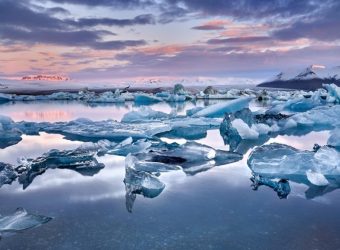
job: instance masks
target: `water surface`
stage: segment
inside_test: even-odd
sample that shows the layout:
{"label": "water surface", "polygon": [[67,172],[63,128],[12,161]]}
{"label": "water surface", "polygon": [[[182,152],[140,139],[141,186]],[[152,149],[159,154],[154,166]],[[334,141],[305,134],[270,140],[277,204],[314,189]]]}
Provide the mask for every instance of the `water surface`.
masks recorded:
{"label": "water surface", "polygon": [[[193,176],[187,176],[181,171],[165,173],[158,178],[167,186],[158,197],[151,199],[138,195],[131,214],[127,211],[125,203],[125,186],[123,181],[125,176],[124,157],[114,156],[97,157],[99,161],[105,164],[105,168],[93,176],[84,176],[74,171],[58,169],[50,169],[35,178],[31,185],[25,190],[16,181],[11,185],[4,185],[0,190],[0,213],[4,215],[13,213],[17,207],[23,207],[30,212],[53,217],[52,222],[10,237],[4,237],[0,242],[0,249],[18,250],[23,249],[83,249],[265,249],[340,249],[340,243],[340,191],[336,190],[311,199],[306,199],[305,192],[310,188],[302,184],[290,183],[292,191],[287,199],[280,199],[274,191],[267,187],[262,186],[256,192],[251,189],[251,173],[246,163],[249,151],[241,161],[223,166],[219,166]],[[90,106],[75,102],[33,102],[0,105],[0,114],[9,116],[16,121],[67,121],[82,117],[98,120],[114,119],[119,121],[125,113],[135,108],[132,103],[120,105]],[[74,149],[82,142],[65,140],[61,135],[41,133],[37,136],[23,136],[23,140],[16,145],[0,150],[0,160],[15,165],[19,157],[37,157],[51,149]],[[329,132],[311,132],[303,137],[291,136],[278,136],[265,143],[279,142],[310,151],[315,143],[325,145]],[[209,130],[207,137],[197,141],[219,149],[227,149],[218,130]],[[207,104],[202,102],[177,105],[159,104],[151,106],[155,109],[170,113],[173,109],[184,115],[186,109]],[[251,109],[260,109],[259,105],[253,104]],[[181,144],[186,141],[178,140]]]}

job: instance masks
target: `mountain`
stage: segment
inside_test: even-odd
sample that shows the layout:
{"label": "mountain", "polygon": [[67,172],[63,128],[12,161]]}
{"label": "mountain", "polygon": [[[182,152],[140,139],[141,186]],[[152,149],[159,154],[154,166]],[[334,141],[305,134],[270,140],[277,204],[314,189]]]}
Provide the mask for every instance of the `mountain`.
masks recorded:
{"label": "mountain", "polygon": [[256,86],[261,87],[282,88],[289,89],[293,89],[314,90],[322,87],[322,84],[326,84],[333,83],[340,86],[340,66],[335,67],[331,68],[327,68],[322,65],[312,65],[300,71],[292,71],[282,72],[278,74],[273,78]]}
{"label": "mountain", "polygon": [[21,80],[30,81],[62,81],[66,81],[71,80],[67,77],[58,75],[28,75],[30,76],[25,76],[21,78]]}

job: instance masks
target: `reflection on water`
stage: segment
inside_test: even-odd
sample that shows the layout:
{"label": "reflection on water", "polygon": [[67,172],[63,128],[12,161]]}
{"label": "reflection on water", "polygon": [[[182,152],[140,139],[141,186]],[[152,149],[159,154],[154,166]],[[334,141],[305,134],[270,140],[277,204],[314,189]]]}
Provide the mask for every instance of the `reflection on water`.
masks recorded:
{"label": "reflection on water", "polygon": [[[171,171],[152,176],[165,185],[159,193],[148,193],[144,190],[128,188],[126,180],[125,157],[112,155],[94,156],[97,162],[106,166],[91,176],[75,170],[77,166],[67,170],[56,163],[54,158],[46,161],[39,157],[53,149],[73,152],[82,142],[66,140],[62,135],[40,133],[38,137],[24,135],[22,141],[15,145],[0,150],[0,161],[19,166],[17,159],[22,157],[39,159],[36,170],[44,170],[35,175],[25,190],[18,180],[0,189],[0,214],[12,214],[17,207],[23,207],[32,213],[45,215],[55,219],[42,226],[15,236],[1,238],[0,249],[171,249],[186,249],[194,247],[199,249],[337,249],[340,245],[340,219],[338,215],[340,192],[330,192],[339,188],[336,184],[324,187],[317,187],[297,179],[287,180],[278,176],[276,180],[268,180],[254,176],[246,162],[251,148],[248,144],[242,160],[226,165],[212,167],[191,177],[183,171]],[[110,118],[118,120],[127,112],[135,108],[132,104],[89,107],[79,103],[63,103],[56,102],[43,105],[35,103],[0,106],[0,113],[11,116],[14,120],[49,121],[65,121],[83,117],[99,120]],[[329,133],[326,131],[309,133],[303,136],[293,136],[281,135],[269,139],[266,144],[276,142],[291,145],[298,149],[311,150],[316,142],[322,146],[326,143]],[[229,150],[217,129],[207,131],[207,137],[196,142],[218,149]],[[184,114],[186,110],[196,106],[192,103],[185,103],[181,105],[155,104],[152,108],[170,113],[173,109]],[[179,139],[160,138],[169,143],[176,142],[184,145],[187,140]],[[195,105],[204,106],[203,101]]]}

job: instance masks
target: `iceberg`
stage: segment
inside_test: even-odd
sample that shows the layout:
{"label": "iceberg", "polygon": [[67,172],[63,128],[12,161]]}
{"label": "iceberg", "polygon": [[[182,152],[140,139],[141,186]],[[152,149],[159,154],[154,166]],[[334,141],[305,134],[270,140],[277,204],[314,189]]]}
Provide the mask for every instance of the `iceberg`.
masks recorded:
{"label": "iceberg", "polygon": [[126,156],[125,166],[126,172],[124,181],[126,190],[126,207],[128,212],[132,212],[133,205],[137,194],[140,194],[148,198],[154,198],[158,196],[165,188],[165,184],[160,181],[157,177],[147,172],[143,171],[139,171],[135,169],[135,165],[136,161],[131,155]]}
{"label": "iceberg", "polygon": [[148,105],[164,101],[160,98],[149,94],[135,94],[135,96],[134,100],[136,104],[141,105]]}
{"label": "iceberg", "polygon": [[146,172],[152,174],[159,174],[163,172],[167,172],[171,171],[180,170],[181,168],[180,166],[168,164],[167,163],[155,162],[142,161],[140,160],[136,157],[130,154],[125,159],[126,168],[132,168],[137,171],[140,172]]}
{"label": "iceberg", "polygon": [[330,132],[330,136],[327,142],[327,145],[335,147],[339,149],[340,149],[340,128],[337,128],[335,129]]}
{"label": "iceberg", "polygon": [[153,145],[152,144],[150,141],[143,139],[141,139],[135,142],[132,141],[134,140],[130,137],[125,140],[117,145],[112,149],[107,151],[108,154],[124,156],[126,156],[129,154],[136,154],[146,152],[148,148],[149,148]]}
{"label": "iceberg", "polygon": [[248,150],[253,142],[256,145],[262,144],[270,138],[281,134],[296,135],[304,135],[312,131],[316,131],[329,130],[340,127],[340,121],[338,118],[340,115],[340,105],[334,105],[332,106],[322,106],[314,108],[305,112],[289,115],[278,113],[269,113],[259,114],[253,113],[248,109],[238,111],[233,114],[226,114],[225,118],[220,126],[220,132],[226,144],[230,145],[230,150],[239,152],[246,151],[246,147],[240,151],[241,144],[245,144],[243,146],[249,145]]}
{"label": "iceberg", "polygon": [[323,87],[327,90],[328,94],[327,99],[328,102],[333,102],[339,104],[340,102],[340,87],[334,84],[323,84]]}
{"label": "iceberg", "polygon": [[21,141],[23,139],[21,138],[22,132],[18,129],[16,128],[16,124],[13,120],[8,117],[0,115],[0,148],[5,148],[9,146],[14,145]]}
{"label": "iceberg", "polygon": [[[64,135],[67,138],[71,140],[90,141],[96,141],[104,139],[119,142],[131,136],[134,139],[150,138],[157,134],[169,131],[171,130],[171,126],[165,123],[161,122],[150,122],[131,124],[126,123],[122,123],[115,121],[111,120],[103,121],[93,121],[86,119],[77,119],[77,120],[68,122],[46,123],[38,123],[33,126],[39,127],[39,131],[43,131],[49,133],[56,133]],[[21,124],[20,128],[23,130],[25,129],[25,124]]]}
{"label": "iceberg", "polygon": [[227,151],[220,150],[216,150],[211,147],[201,144],[194,142],[187,142],[186,144],[180,145],[176,143],[168,144],[164,143],[160,143],[157,145],[153,145],[147,152],[140,154],[135,155],[139,161],[148,162],[144,164],[148,164],[152,162],[174,165],[177,170],[179,165],[187,175],[194,175],[201,172],[206,171],[214,167],[227,164],[238,161],[242,159],[242,155],[235,153]]}
{"label": "iceberg", "polygon": [[240,110],[249,106],[249,102],[253,99],[250,97],[242,97],[235,100],[219,103],[212,105],[209,106],[193,114],[192,117],[223,117],[225,113],[232,113]]}
{"label": "iceberg", "polygon": [[121,121],[125,123],[132,123],[146,121],[156,120],[160,120],[169,119],[170,117],[171,116],[163,112],[157,111],[155,111],[150,108],[146,106],[142,106],[139,110],[136,111],[132,111],[125,114]]}
{"label": "iceberg", "polygon": [[252,182],[252,189],[256,191],[261,186],[266,186],[274,190],[277,194],[280,199],[286,199],[290,193],[291,191],[291,189],[288,181],[284,179],[281,179],[277,181],[254,174],[250,179]]}
{"label": "iceberg", "polygon": [[7,164],[0,162],[0,188],[5,184],[11,184],[17,177],[17,175],[12,165],[8,164]]}
{"label": "iceberg", "polygon": [[5,94],[0,93],[0,104],[6,103],[12,101],[12,99],[11,95]]}
{"label": "iceberg", "polygon": [[185,90],[184,86],[181,84],[175,84],[173,90],[173,94],[178,95],[186,95],[187,93]]}
{"label": "iceberg", "polygon": [[18,208],[14,214],[5,216],[0,216],[0,238],[1,240],[1,236],[11,235],[12,234],[21,232],[25,230],[34,228],[42,225],[47,223],[52,220],[52,218],[47,216],[31,214],[26,211],[26,210],[22,208]]}
{"label": "iceberg", "polygon": [[305,151],[299,150],[287,145],[274,143],[268,145],[264,145],[256,148],[252,151],[248,159],[247,163],[252,172],[263,177],[272,178],[277,178],[279,175],[281,179],[307,178],[311,184],[322,186],[326,184],[326,179],[340,175],[340,152],[333,148],[327,146],[315,147],[315,151]]}
{"label": "iceberg", "polygon": [[95,153],[91,150],[86,147],[80,147],[74,150],[66,150],[62,151],[58,150],[52,150],[35,159],[31,159],[23,158],[19,159],[20,165],[15,168],[18,174],[18,180],[22,185],[25,190],[33,181],[35,177],[44,173],[48,169],[53,169],[57,168],[62,169],[68,169],[76,171],[81,174],[85,176],[92,176],[96,174],[106,166],[102,163],[99,163],[95,157]]}
{"label": "iceberg", "polygon": [[125,102],[125,98],[122,96],[121,95],[119,90],[116,90],[116,92],[108,91],[102,93],[98,95],[93,95],[86,99],[86,102],[91,103],[120,103]]}

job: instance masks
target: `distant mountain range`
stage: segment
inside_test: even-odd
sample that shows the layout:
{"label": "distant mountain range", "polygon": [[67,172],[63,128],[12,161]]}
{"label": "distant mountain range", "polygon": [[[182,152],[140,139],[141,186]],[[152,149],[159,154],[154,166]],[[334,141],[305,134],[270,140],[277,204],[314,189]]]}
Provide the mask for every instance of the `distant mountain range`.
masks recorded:
{"label": "distant mountain range", "polygon": [[256,86],[261,87],[282,88],[289,89],[293,89],[314,90],[322,87],[322,84],[326,84],[333,83],[340,86],[340,66],[335,67],[331,68],[327,68],[322,65],[312,65],[301,71],[294,71],[282,72],[277,75],[272,79],[258,85]]}
{"label": "distant mountain range", "polygon": [[21,78],[21,80],[30,81],[64,81],[71,80],[67,77],[58,75],[28,75],[30,76],[25,76]]}

